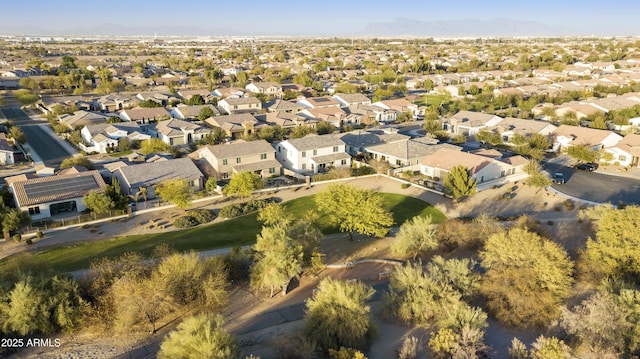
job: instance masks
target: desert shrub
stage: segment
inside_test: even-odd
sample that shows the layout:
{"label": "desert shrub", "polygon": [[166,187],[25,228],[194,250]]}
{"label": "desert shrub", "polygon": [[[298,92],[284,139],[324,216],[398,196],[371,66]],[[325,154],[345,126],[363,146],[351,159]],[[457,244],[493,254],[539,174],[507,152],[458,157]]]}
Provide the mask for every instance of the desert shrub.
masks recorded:
{"label": "desert shrub", "polygon": [[221,217],[228,218],[238,217],[239,216],[257,211],[263,208],[268,204],[274,202],[274,200],[269,198],[270,199],[251,200],[244,203],[238,203],[227,206],[221,208],[219,214]]}
{"label": "desert shrub", "polygon": [[363,167],[355,168],[353,172],[354,176],[362,176],[366,175],[375,174],[376,172],[374,168],[367,166],[361,166]]}
{"label": "desert shrub", "polygon": [[19,243],[22,239],[22,238],[21,234],[15,234],[13,237],[13,239],[14,241]]}
{"label": "desert shrub", "polygon": [[42,239],[44,237],[44,233],[40,230],[39,229],[36,233],[36,238],[38,239]]}
{"label": "desert shrub", "polygon": [[192,217],[198,224],[201,224],[208,223],[214,220],[216,217],[215,213],[210,210],[202,209],[192,209],[194,210],[189,210],[186,212],[188,216]]}
{"label": "desert shrub", "polygon": [[402,189],[406,189],[410,187],[410,184],[408,183],[402,183],[401,186]]}
{"label": "desert shrub", "polygon": [[195,226],[199,224],[197,220],[194,217],[186,215],[188,216],[182,216],[174,220],[173,225],[177,228],[189,228]]}

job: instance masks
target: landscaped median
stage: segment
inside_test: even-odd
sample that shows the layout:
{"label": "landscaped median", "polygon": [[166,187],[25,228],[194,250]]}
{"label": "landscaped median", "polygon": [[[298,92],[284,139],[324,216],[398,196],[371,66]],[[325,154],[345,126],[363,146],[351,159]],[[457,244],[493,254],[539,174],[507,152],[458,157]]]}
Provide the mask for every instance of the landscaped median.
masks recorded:
{"label": "landscaped median", "polygon": [[[17,256],[31,256],[29,260],[32,265],[39,266],[59,272],[68,272],[88,268],[92,261],[104,257],[117,257],[128,252],[136,252],[144,256],[150,256],[158,245],[167,244],[179,251],[204,251],[214,249],[254,244],[262,224],[256,220],[257,213],[253,213],[239,217],[183,230],[151,234],[127,236],[100,240],[48,249],[34,254],[18,254],[0,261],[0,271]],[[444,214],[429,204],[418,199],[398,194],[381,193],[385,207],[392,212],[396,227],[414,216],[432,216],[434,223],[439,223],[446,218]],[[315,211],[316,206],[313,195],[286,202],[287,206],[294,215],[299,216],[309,211]],[[320,228],[325,235],[339,232],[336,228],[330,226],[327,216],[320,216],[318,220]]]}

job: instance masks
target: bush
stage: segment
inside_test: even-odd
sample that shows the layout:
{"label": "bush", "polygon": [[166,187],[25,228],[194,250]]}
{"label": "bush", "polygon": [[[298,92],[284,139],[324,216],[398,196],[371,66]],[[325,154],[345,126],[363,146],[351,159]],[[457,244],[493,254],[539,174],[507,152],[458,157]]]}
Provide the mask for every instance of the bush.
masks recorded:
{"label": "bush", "polygon": [[16,234],[12,237],[14,241],[18,243],[21,242],[22,238],[21,234]]}
{"label": "bush", "polygon": [[402,183],[401,186],[402,189],[406,189],[410,187],[411,185],[408,183]]}
{"label": "bush", "polygon": [[552,220],[548,220],[547,223],[549,225],[553,225],[554,222]]}
{"label": "bush", "polygon": [[31,239],[26,239],[25,242],[27,245],[32,245],[33,243]]}
{"label": "bush", "polygon": [[209,223],[209,222],[213,221],[216,217],[215,213],[213,211],[204,209],[192,209],[194,210],[189,210],[186,212],[188,216],[192,217],[199,224]]}
{"label": "bush", "polygon": [[199,224],[195,219],[194,217],[190,216],[182,216],[173,221],[173,225],[178,228],[189,228],[195,226]]}
{"label": "bush", "polygon": [[377,173],[376,172],[374,168],[367,166],[361,166],[363,167],[356,168],[353,172],[354,176],[363,176],[373,174]]}
{"label": "bush", "polygon": [[39,229],[36,233],[36,238],[38,239],[42,239],[44,237],[44,233],[40,230]]}
{"label": "bush", "polygon": [[564,207],[569,211],[573,210],[575,206],[573,201],[572,201],[568,199],[563,202]]}
{"label": "bush", "polygon": [[219,216],[226,218],[232,218],[257,211],[263,208],[268,204],[275,201],[272,199],[263,199],[259,200],[251,200],[247,202],[243,203],[238,203],[227,206],[221,208],[219,212]]}

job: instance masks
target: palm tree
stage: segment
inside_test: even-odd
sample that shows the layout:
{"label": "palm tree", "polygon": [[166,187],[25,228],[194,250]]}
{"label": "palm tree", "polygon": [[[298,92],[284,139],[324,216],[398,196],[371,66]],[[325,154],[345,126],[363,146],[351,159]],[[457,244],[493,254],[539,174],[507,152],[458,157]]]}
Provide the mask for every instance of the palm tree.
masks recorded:
{"label": "palm tree", "polygon": [[145,204],[145,208],[146,210],[147,199],[148,189],[147,187],[143,187],[141,186],[137,192],[135,196],[135,200],[137,203],[141,195],[143,197]]}

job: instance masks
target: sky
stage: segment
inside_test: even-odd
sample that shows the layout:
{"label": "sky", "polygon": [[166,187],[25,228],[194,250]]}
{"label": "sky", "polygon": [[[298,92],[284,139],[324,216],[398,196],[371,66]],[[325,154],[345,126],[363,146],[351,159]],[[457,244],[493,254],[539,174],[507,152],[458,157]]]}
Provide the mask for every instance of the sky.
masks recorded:
{"label": "sky", "polygon": [[518,0],[456,0],[448,1],[414,0],[398,1],[384,0],[324,0],[320,1],[290,0],[273,1],[263,0],[179,0],[136,0],[64,0],[60,1],[42,0],[26,0],[20,1],[0,0],[0,34],[88,34],[95,33],[126,34],[133,35],[137,32],[156,33],[163,35],[177,34],[242,35],[318,35],[345,36],[358,35],[371,23],[388,23],[401,18],[422,21],[478,19],[485,20],[504,18],[519,21],[532,21],[565,29],[578,29],[584,33],[616,35],[640,35],[640,22],[636,19],[640,11],[640,1],[630,0],[611,0],[607,1],[583,0],[579,1],[547,0],[522,1]]}

